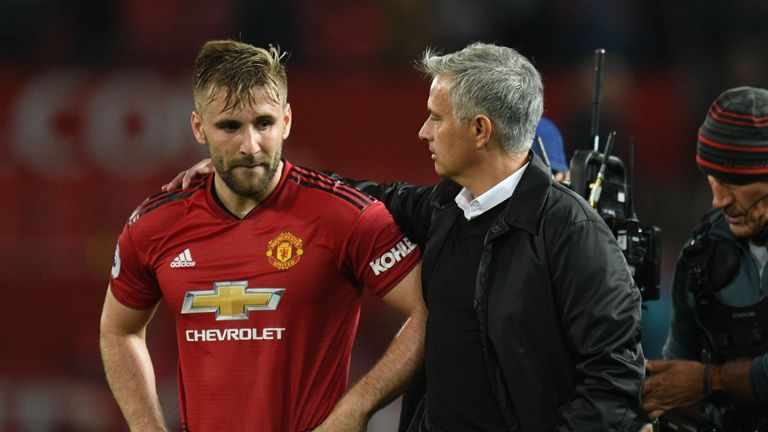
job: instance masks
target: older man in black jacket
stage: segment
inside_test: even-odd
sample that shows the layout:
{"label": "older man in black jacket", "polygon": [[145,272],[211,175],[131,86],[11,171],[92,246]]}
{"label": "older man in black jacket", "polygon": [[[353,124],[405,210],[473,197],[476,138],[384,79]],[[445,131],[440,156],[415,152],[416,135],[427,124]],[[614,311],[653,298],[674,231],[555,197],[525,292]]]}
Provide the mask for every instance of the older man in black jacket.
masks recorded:
{"label": "older man in black jacket", "polygon": [[442,56],[425,53],[421,67],[432,79],[428,104],[429,115],[418,136],[428,143],[437,173],[447,178],[434,187],[359,183],[360,188],[384,201],[403,230],[423,248],[423,289],[429,312],[425,345],[425,381],[423,398],[413,389],[406,399],[401,431],[602,431],[629,430],[638,413],[644,370],[641,346],[640,297],[623,256],[609,228],[581,197],[552,180],[549,169],[530,152],[530,144],[543,108],[542,85],[537,71],[525,58],[510,48],[476,43],[460,51]]}
{"label": "older man in black jacket", "polygon": [[360,181],[356,185],[384,202],[400,226],[423,249],[423,290],[429,313],[426,331],[424,372],[405,396],[400,430],[409,432],[478,431],[625,431],[633,428],[640,409],[640,395],[645,371],[641,345],[641,299],[622,253],[608,227],[581,197],[552,180],[549,170],[529,149],[543,109],[543,89],[539,74],[526,58],[510,48],[478,43],[444,56],[426,52],[421,67],[432,79],[427,107],[429,115],[418,135],[428,143],[436,172],[446,178],[436,186],[384,185]]}

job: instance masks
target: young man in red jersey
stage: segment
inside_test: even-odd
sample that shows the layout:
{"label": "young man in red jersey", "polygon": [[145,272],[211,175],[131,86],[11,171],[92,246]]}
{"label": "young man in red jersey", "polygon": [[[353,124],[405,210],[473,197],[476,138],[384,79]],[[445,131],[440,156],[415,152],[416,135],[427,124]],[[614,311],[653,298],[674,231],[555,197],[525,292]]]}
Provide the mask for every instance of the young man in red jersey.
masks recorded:
{"label": "young man in red jersey", "polygon": [[[101,321],[101,350],[109,384],[132,430],[168,431],[156,393],[151,360],[146,344],[146,328],[162,298],[176,319],[179,359],[179,389],[183,431],[363,431],[372,412],[399,394],[422,360],[425,312],[420,289],[420,252],[399,230],[382,203],[344,184],[280,158],[283,142],[290,133],[291,109],[287,101],[287,78],[279,49],[263,49],[235,41],[206,42],[195,63],[192,129],[199,144],[208,145],[216,172],[194,182],[188,189],[151,196],[134,211],[119,238]],[[346,393],[350,356],[359,315],[362,288],[367,289],[407,316],[407,322],[373,369]]]}

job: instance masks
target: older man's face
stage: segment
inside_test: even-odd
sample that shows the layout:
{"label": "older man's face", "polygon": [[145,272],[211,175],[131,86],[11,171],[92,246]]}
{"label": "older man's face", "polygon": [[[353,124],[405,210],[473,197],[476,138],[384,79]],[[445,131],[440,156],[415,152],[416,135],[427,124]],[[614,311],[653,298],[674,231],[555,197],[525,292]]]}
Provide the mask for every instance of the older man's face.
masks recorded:
{"label": "older man's face", "polygon": [[768,223],[768,182],[758,182],[741,185],[732,184],[721,181],[712,176],[707,176],[712,192],[712,207],[720,209],[723,213],[733,235],[746,238],[754,236]]}
{"label": "older man's face", "polygon": [[449,93],[452,83],[447,77],[437,76],[432,80],[427,106],[429,115],[419,132],[419,138],[428,143],[435,170],[438,175],[448,177],[461,184],[473,166],[477,164],[478,158],[471,132],[471,126],[460,121],[455,117],[453,108],[449,99]]}

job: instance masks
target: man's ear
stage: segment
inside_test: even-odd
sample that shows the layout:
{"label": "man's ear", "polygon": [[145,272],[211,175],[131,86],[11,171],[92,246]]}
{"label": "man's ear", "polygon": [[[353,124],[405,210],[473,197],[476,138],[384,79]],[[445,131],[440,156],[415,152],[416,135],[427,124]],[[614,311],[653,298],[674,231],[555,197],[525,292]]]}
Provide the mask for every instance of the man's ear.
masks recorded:
{"label": "man's ear", "polygon": [[284,123],[283,140],[287,139],[290,134],[291,127],[292,121],[292,111],[289,103],[287,103],[284,111],[284,115],[283,119]]}
{"label": "man's ear", "polygon": [[199,144],[206,145],[207,143],[206,137],[203,128],[202,117],[197,111],[193,111],[191,117],[191,124],[192,130],[196,140]]}
{"label": "man's ear", "polygon": [[475,141],[475,144],[478,149],[485,148],[488,144],[490,142],[493,130],[493,125],[489,117],[483,114],[477,114],[470,121],[470,132]]}

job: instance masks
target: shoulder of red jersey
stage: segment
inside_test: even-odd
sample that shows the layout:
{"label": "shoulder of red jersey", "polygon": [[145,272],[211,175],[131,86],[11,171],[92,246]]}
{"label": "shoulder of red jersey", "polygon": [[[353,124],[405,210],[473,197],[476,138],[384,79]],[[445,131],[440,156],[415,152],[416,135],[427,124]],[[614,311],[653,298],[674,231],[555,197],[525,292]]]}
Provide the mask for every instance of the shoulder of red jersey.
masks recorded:
{"label": "shoulder of red jersey", "polygon": [[321,172],[296,165],[294,165],[292,170],[288,173],[287,181],[291,182],[299,186],[328,194],[329,199],[336,200],[343,205],[353,208],[361,213],[373,204],[378,202],[375,198],[363,192],[356,189],[340,180],[332,178]]}
{"label": "shoulder of red jersey", "polygon": [[[168,192],[161,192],[150,196],[143,201],[131,214],[126,224],[128,226],[132,226],[148,214],[160,209],[167,210],[172,210],[174,204],[178,205],[195,194],[205,190],[206,180],[204,176],[204,178],[193,180],[189,187],[185,189]],[[157,212],[153,215],[160,215],[167,212]],[[173,217],[173,215],[168,216]]]}

